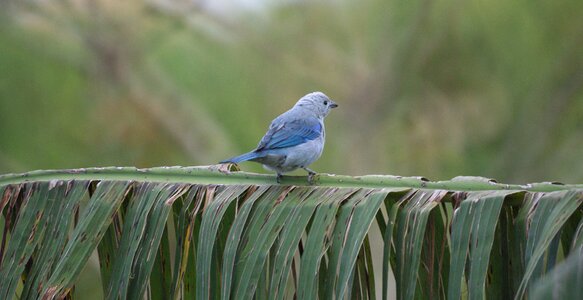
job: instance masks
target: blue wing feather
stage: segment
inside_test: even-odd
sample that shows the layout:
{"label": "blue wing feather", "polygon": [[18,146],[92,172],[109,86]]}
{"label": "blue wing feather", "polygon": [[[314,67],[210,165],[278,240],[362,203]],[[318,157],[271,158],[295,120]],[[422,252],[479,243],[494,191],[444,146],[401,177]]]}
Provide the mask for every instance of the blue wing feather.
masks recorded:
{"label": "blue wing feather", "polygon": [[273,124],[262,139],[257,148],[257,151],[264,150],[286,148],[296,146],[317,138],[322,134],[323,127],[317,119],[310,119],[306,120],[296,120],[289,122],[284,122],[280,124]]}

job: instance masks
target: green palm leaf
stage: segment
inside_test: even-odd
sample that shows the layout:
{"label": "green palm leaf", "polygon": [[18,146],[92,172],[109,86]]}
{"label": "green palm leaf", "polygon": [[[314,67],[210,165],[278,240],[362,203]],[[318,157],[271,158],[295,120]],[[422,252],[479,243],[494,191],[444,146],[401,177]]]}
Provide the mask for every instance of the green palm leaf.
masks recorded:
{"label": "green palm leaf", "polygon": [[[275,184],[273,176],[236,172],[226,174],[213,167],[146,169],[112,168],[63,171],[41,171],[0,177],[0,202],[2,237],[0,248],[0,297],[28,299],[74,297],[74,287],[91,254],[97,251],[103,291],[107,299],[212,299],[317,299],[377,299],[375,284],[380,281],[384,300],[389,296],[389,271],[394,270],[398,299],[447,298],[542,297],[557,279],[581,284],[580,249],[583,239],[583,185],[534,184],[525,186],[498,184],[478,178],[459,178],[453,181],[429,182],[421,179],[384,176],[349,177],[321,175],[316,185],[308,186],[305,177],[286,177],[282,185]],[[381,236],[375,235],[371,227],[376,220]],[[568,285],[561,285],[561,293],[573,294]],[[562,264],[564,257],[574,262],[575,267]],[[541,286],[534,286],[530,283],[540,279]]]}

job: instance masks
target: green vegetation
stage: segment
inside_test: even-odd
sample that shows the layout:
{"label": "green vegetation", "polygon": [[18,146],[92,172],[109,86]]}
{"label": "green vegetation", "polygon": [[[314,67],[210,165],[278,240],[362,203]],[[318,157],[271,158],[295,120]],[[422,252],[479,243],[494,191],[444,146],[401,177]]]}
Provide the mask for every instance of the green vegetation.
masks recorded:
{"label": "green vegetation", "polygon": [[[260,12],[235,12],[220,14],[189,2],[159,1],[92,1],[90,5],[61,1],[1,4],[0,30],[0,173],[21,172],[37,169],[74,168],[93,166],[150,166],[210,164],[254,147],[272,118],[290,107],[300,96],[311,90],[322,90],[338,101],[341,106],[328,121],[327,147],[321,160],[313,168],[327,173],[421,175],[434,179],[447,179],[461,174],[483,176],[514,183],[554,180],[569,183],[583,182],[583,165],[580,156],[583,145],[583,57],[582,52],[583,4],[576,0],[544,2],[470,1],[417,1],[407,2],[372,0],[354,2],[319,2],[273,5]],[[249,163],[244,169],[260,171],[260,167]]]}
{"label": "green vegetation", "polygon": [[[275,177],[208,167],[143,169],[117,168],[46,171],[0,176],[0,188],[3,231],[0,253],[0,297],[8,299],[88,298],[87,294],[76,290],[78,278],[93,252],[98,251],[100,275],[92,279],[93,286],[101,288],[103,298],[113,299],[198,299],[385,299],[395,293],[398,299],[494,299],[553,298],[574,295],[581,280],[579,267],[583,238],[583,185],[527,185],[523,187],[493,183],[479,178],[463,178],[446,182],[428,182],[413,178],[397,178],[388,176],[340,177],[321,175],[316,186],[285,185],[305,178],[285,177],[282,185],[272,185]],[[389,266],[394,273],[396,289],[390,288]],[[576,261],[575,267],[563,263]],[[373,253],[374,246],[383,251]]]}

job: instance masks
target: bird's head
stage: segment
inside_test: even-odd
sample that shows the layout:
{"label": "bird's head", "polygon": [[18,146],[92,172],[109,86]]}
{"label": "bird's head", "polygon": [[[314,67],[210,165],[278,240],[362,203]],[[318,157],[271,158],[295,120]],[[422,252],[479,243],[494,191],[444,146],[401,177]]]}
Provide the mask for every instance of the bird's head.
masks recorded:
{"label": "bird's head", "polygon": [[315,113],[317,117],[321,117],[322,118],[327,116],[331,109],[337,107],[338,105],[322,92],[314,92],[308,94],[304,96],[296,103],[295,107],[300,107]]}

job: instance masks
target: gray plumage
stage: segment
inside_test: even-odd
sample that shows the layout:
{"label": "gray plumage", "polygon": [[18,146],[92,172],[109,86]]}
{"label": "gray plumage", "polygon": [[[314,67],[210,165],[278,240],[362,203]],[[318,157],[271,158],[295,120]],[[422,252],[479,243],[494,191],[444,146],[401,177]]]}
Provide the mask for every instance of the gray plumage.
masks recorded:
{"label": "gray plumage", "polygon": [[276,172],[278,183],[284,173],[290,172],[298,168],[302,168],[308,171],[310,183],[315,172],[307,167],[314,162],[321,156],[325,141],[325,135],[324,118],[329,114],[330,110],[339,106],[322,92],[314,92],[304,96],[289,110],[273,120],[268,130],[259,143],[256,149],[244,154],[222,161],[220,163],[238,163],[244,161],[253,161],[261,163],[265,168]]}

